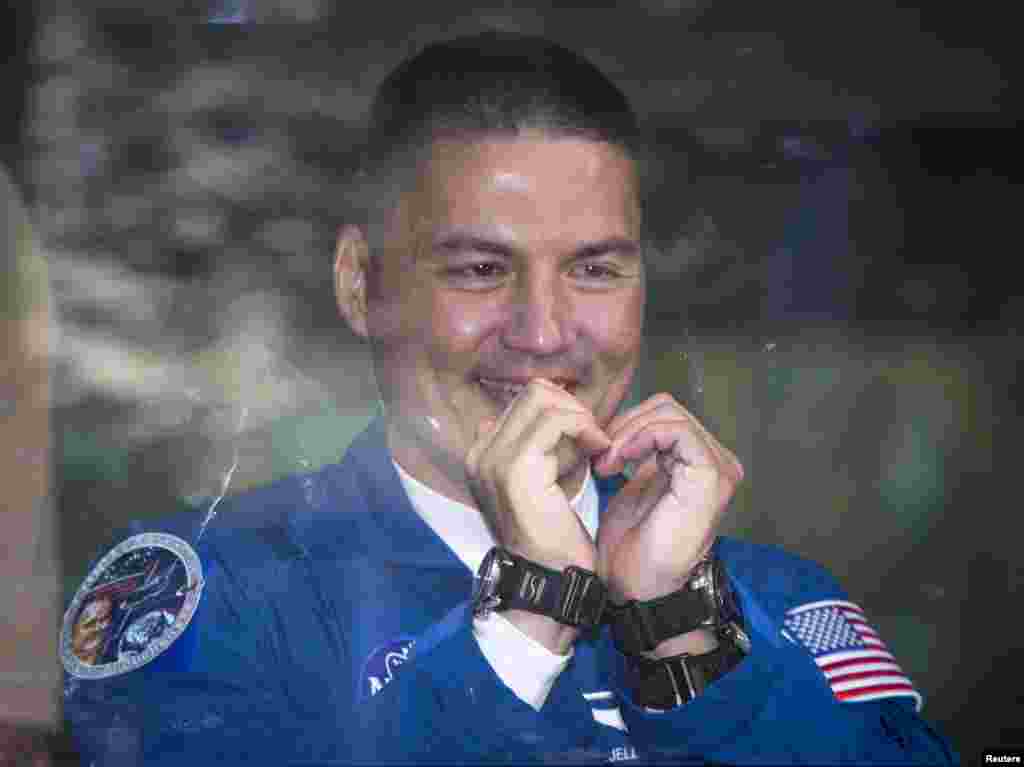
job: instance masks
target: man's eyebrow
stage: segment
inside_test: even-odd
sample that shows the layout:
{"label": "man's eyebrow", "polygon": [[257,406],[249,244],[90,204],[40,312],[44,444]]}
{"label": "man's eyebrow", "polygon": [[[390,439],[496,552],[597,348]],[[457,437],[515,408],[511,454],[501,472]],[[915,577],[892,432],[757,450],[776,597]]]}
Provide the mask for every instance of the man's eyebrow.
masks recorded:
{"label": "man's eyebrow", "polygon": [[621,237],[612,237],[607,239],[583,245],[575,250],[573,258],[580,259],[596,258],[609,253],[616,253],[627,256],[639,257],[641,253],[641,247],[637,241]]}
{"label": "man's eyebrow", "polygon": [[[450,233],[435,238],[433,245],[435,250],[454,252],[473,251],[507,257],[513,257],[520,249],[515,245],[468,233]],[[586,259],[599,257],[609,253],[616,253],[632,257],[639,257],[641,249],[637,241],[623,237],[611,237],[606,239],[583,244],[575,249],[572,254],[572,259]]]}
{"label": "man's eyebrow", "polygon": [[454,253],[468,251],[482,252],[506,257],[510,257],[516,253],[517,249],[513,245],[473,234],[456,232],[442,235],[436,238],[433,243],[434,250]]}

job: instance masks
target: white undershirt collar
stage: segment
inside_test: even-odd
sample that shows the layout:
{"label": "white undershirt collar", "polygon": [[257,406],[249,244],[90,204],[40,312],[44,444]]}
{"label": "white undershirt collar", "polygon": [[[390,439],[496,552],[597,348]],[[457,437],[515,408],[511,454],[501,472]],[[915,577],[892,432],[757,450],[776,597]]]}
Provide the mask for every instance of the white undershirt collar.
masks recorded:
{"label": "white undershirt collar", "polygon": [[[485,555],[495,545],[494,538],[478,509],[448,498],[407,473],[393,458],[393,463],[414,510],[471,571],[476,573]],[[599,506],[597,489],[589,465],[587,474],[579,491],[569,504],[579,516],[592,539],[596,534]]]}

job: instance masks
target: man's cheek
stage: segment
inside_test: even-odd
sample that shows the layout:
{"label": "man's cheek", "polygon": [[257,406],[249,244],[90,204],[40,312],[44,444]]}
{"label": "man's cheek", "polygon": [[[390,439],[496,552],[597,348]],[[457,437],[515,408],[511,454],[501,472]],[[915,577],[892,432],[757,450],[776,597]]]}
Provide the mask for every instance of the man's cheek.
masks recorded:
{"label": "man's cheek", "polygon": [[604,340],[603,346],[611,353],[627,356],[633,353],[642,343],[643,304],[641,300],[635,299],[623,306],[617,311],[609,311],[598,318],[595,333]]}
{"label": "man's cheek", "polygon": [[423,306],[423,297],[413,290],[391,292],[382,296],[368,306],[369,322],[373,336],[376,340],[395,344],[399,343],[420,342],[429,326],[423,322],[424,313],[429,310]]}
{"label": "man's cheek", "polygon": [[448,337],[457,345],[461,345],[467,342],[471,342],[482,335],[487,325],[486,318],[479,315],[463,314],[444,318]]}
{"label": "man's cheek", "polygon": [[463,302],[440,297],[433,307],[431,327],[433,335],[439,345],[448,347],[457,353],[475,351],[482,342],[499,328],[502,320],[501,311],[495,308],[469,301]]}

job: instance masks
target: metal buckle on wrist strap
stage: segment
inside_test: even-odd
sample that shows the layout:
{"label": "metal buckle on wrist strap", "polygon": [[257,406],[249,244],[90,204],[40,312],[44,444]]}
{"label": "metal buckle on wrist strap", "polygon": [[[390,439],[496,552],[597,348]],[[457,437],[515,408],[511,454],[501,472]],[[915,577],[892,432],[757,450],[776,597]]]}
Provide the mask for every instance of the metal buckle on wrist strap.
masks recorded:
{"label": "metal buckle on wrist strap", "polygon": [[698,693],[694,685],[685,657],[678,662],[678,667],[681,668],[689,697],[683,698],[681,692],[678,681],[673,670],[674,663],[662,663],[662,667],[668,675],[675,697],[675,705],[679,706],[697,697]]}
{"label": "metal buckle on wrist strap", "polygon": [[[607,601],[607,592],[594,573],[575,566],[569,566],[563,572],[563,580],[559,610],[559,621],[570,625],[592,627],[601,622]],[[595,585],[601,590],[598,603],[592,605],[592,609],[585,611],[588,606],[587,596]]]}

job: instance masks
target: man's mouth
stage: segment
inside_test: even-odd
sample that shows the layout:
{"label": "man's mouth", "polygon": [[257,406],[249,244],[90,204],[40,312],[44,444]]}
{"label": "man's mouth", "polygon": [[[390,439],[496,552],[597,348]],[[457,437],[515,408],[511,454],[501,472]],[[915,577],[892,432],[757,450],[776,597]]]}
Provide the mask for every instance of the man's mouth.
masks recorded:
{"label": "man's mouth", "polygon": [[[483,390],[490,398],[498,403],[503,407],[507,407],[511,402],[526,386],[529,381],[519,380],[510,380],[481,377],[477,377],[477,381]],[[577,381],[563,378],[552,378],[547,379],[572,395],[576,393]]]}

